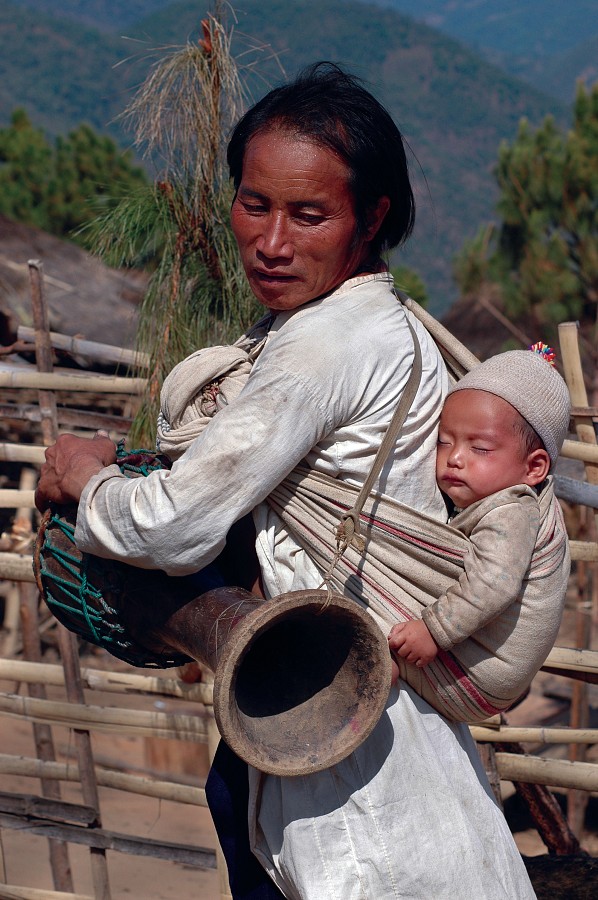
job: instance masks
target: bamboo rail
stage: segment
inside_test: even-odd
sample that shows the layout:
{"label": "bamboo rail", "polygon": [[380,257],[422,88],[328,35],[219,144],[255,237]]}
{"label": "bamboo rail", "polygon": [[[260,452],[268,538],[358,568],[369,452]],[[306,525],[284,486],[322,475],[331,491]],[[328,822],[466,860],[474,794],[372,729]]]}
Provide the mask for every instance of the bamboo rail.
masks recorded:
{"label": "bamboo rail", "polygon": [[[586,390],[579,346],[579,325],[575,321],[559,324],[558,329],[564,373],[572,405],[576,408],[587,408],[589,404]],[[592,639],[592,617],[587,614],[587,609],[595,606],[598,599],[594,583],[591,561],[584,560],[577,566],[577,589],[578,597],[575,622],[577,647],[590,648]],[[570,712],[570,724],[574,727],[583,728],[588,726],[590,719],[588,685],[577,680],[573,685]],[[567,817],[573,831],[579,836],[583,830],[588,797],[578,785],[569,785],[567,808]],[[580,442],[596,448],[598,443],[593,420],[574,414],[573,419],[576,436]],[[582,522],[585,526],[585,535],[596,542],[598,517],[596,513],[591,515],[589,509],[582,507]],[[586,480],[589,485],[598,485],[598,462],[583,461]],[[568,750],[569,761],[583,764],[586,757],[586,747],[570,743]]]}
{"label": "bamboo rail", "polygon": [[47,722],[69,728],[95,730],[104,732],[170,738],[199,742],[205,742],[207,738],[207,726],[200,716],[118,708],[108,708],[71,702],[40,700],[9,693],[0,693],[0,712],[11,716],[24,717],[31,721]]}
{"label": "bamboo rail", "polygon": [[[114,415],[98,412],[93,412],[63,407],[58,407],[57,412],[57,418],[59,425],[73,429],[97,430],[99,428],[109,431],[113,431],[126,436],[132,421],[130,417],[123,415]],[[0,417],[5,419],[22,420],[41,424],[42,415],[38,406],[0,403]]]}
{"label": "bamboo rail", "polygon": [[521,781],[526,783],[560,787],[570,789],[587,791],[598,791],[598,765],[586,762],[550,759],[509,754],[498,751],[496,755],[497,766],[501,778],[509,781]]}
{"label": "bamboo rail", "polygon": [[0,489],[0,508],[6,508],[10,509],[17,508],[35,508],[34,497],[34,490],[6,489]]}
{"label": "bamboo rail", "polygon": [[24,371],[21,367],[10,370],[3,364],[0,368],[0,387],[8,389],[31,389],[49,391],[69,391],[96,393],[108,393],[140,395],[144,392],[146,380],[142,378],[126,377],[92,374],[81,372],[74,372],[67,374],[55,373],[44,373],[36,371]]}
{"label": "bamboo rail", "polygon": [[61,891],[54,891],[4,884],[0,884],[0,900],[95,900],[89,895],[85,895],[77,893],[68,893]]}
{"label": "bamboo rail", "polygon": [[[535,743],[548,745],[573,743],[578,744],[591,744],[598,743],[598,728],[577,729],[566,727],[544,726],[517,726],[503,725],[496,727],[481,724],[468,726],[474,740],[495,743]],[[598,764],[596,766],[598,772]]]}
{"label": "bamboo rail", "polygon": [[3,552],[0,555],[0,579],[11,581],[35,582],[32,566],[32,556],[23,556],[17,553]]}
{"label": "bamboo rail", "polygon": [[158,841],[143,837],[133,837],[129,835],[108,831],[102,828],[92,828],[80,825],[61,823],[48,818],[0,813],[0,828],[10,828],[35,834],[52,839],[83,845],[94,851],[98,851],[103,854],[108,850],[178,862],[184,865],[189,865],[204,869],[216,869],[216,857],[214,851],[206,848]]}
{"label": "bamboo rail", "polygon": [[579,541],[575,540],[569,542],[570,548],[570,552],[572,561],[579,561],[594,562],[598,561],[598,543],[586,541]]}
{"label": "bamboo rail", "polygon": [[[119,772],[96,766],[96,776],[98,785],[158,799],[205,807],[207,804],[204,789],[178,783],[173,779],[165,781]],[[0,754],[0,775],[15,775],[59,781],[80,782],[79,765],[60,763],[54,761],[46,762],[37,759]]]}
{"label": "bamboo rail", "polygon": [[[51,347],[68,352],[73,355],[82,356],[92,359],[140,368],[149,368],[150,362],[148,354],[102,343],[82,339],[55,332],[49,332],[49,340]],[[33,328],[20,325],[17,330],[17,339],[30,342],[34,339],[35,333]]]}
{"label": "bamboo rail", "polygon": [[0,442],[0,461],[8,461],[37,464],[43,464],[45,457],[45,447],[37,445],[15,444],[4,442]]}
{"label": "bamboo rail", "polygon": [[[105,692],[153,694],[178,698],[190,702],[196,702],[211,706],[213,692],[212,685],[208,683],[185,684],[178,679],[145,674],[114,672],[88,668],[81,668],[82,682],[86,688]],[[64,671],[60,665],[41,663],[30,663],[26,661],[6,659],[0,659],[0,680],[15,681],[26,683],[40,681],[47,685],[64,686]]]}
{"label": "bamboo rail", "polygon": [[578,460],[591,463],[598,464],[598,446],[568,439],[564,441],[560,455],[566,458]]}
{"label": "bamboo rail", "polygon": [[[43,462],[45,448],[35,445],[12,444],[0,441],[0,460],[30,462]],[[598,447],[570,439],[564,441],[560,456],[581,461],[598,463]]]}

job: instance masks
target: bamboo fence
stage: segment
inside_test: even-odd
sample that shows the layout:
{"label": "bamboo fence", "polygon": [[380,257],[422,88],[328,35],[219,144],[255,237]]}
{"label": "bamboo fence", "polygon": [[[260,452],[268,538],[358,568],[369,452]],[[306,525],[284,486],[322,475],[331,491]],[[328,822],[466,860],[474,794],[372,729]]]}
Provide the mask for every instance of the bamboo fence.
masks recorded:
{"label": "bamboo fence", "polygon": [[[55,849],[52,860],[53,892],[0,884],[0,898],[110,900],[106,850],[153,856],[205,868],[218,867],[221,899],[230,898],[219,850],[159,842],[106,831],[101,824],[97,785],[196,806],[205,806],[205,791],[174,778],[147,777],[107,768],[94,762],[89,734],[99,732],[158,737],[208,745],[212,756],[219,738],[212,711],[211,684],[185,684],[176,678],[81,668],[72,642],[63,634],[60,641],[61,666],[42,663],[37,632],[32,641],[32,629],[44,627],[37,619],[37,596],[32,604],[33,579],[31,551],[32,524],[28,543],[26,525],[0,543],[0,581],[19,588],[5,607],[5,633],[0,662],[0,681],[26,687],[28,694],[0,692],[0,716],[27,720],[37,730],[65,726],[78,736],[77,761],[64,763],[38,748],[37,759],[0,753],[0,774],[17,774],[40,779],[42,794],[33,804],[21,795],[0,794],[0,828],[17,828],[44,835]],[[595,603],[591,577],[585,579],[590,585],[581,598],[584,628],[579,630],[577,648],[554,647],[543,670],[572,680],[574,696],[569,727],[515,727],[499,719],[471,727],[492,782],[512,781],[527,800],[542,838],[552,853],[579,852],[578,832],[583,800],[575,804],[575,829],[569,828],[547,786],[573,791],[578,799],[598,790],[598,765],[584,760],[585,747],[598,743],[598,729],[589,727],[587,685],[598,683],[598,652],[591,649],[588,606]],[[53,442],[64,417],[56,406],[55,391],[131,396],[142,393],[145,379],[129,375],[121,377],[52,370],[51,348],[143,369],[147,361],[119,350],[50,333],[44,315],[42,266],[33,260],[30,265],[33,306],[38,311],[34,330],[19,329],[19,338],[36,346],[37,371],[0,363],[0,385],[15,390],[38,390],[38,414],[29,417],[41,425],[43,445]],[[575,326],[569,323],[561,327],[561,356],[573,402],[576,440],[566,440],[561,456],[584,463],[587,485],[598,485],[598,449],[594,427],[598,409],[589,406],[583,386]],[[95,691],[145,698],[158,696],[201,706],[204,716],[97,705],[87,701],[85,693]],[[60,856],[71,842],[89,846],[94,897],[78,895],[63,873],[69,864]],[[22,483],[18,489],[0,490],[0,507],[19,510],[14,522],[33,519],[33,485]],[[572,557],[585,574],[594,571],[598,553],[593,509],[585,540],[571,540]],[[45,446],[0,442],[0,460],[36,468],[43,462]],[[63,781],[82,784],[82,804],[75,807],[62,801],[56,789]],[[73,419],[83,431],[105,426],[106,417],[86,411],[82,418],[75,409]],[[15,645],[14,626],[8,642],[6,622],[15,620],[15,604],[28,611],[21,619],[22,646]],[[547,758],[539,754],[558,744],[571,747],[568,760]],[[47,699],[45,687],[64,690],[65,700]],[[112,423],[121,428],[124,421],[116,415]],[[525,752],[522,745],[533,747],[535,755]],[[0,404],[0,418],[7,414]]]}

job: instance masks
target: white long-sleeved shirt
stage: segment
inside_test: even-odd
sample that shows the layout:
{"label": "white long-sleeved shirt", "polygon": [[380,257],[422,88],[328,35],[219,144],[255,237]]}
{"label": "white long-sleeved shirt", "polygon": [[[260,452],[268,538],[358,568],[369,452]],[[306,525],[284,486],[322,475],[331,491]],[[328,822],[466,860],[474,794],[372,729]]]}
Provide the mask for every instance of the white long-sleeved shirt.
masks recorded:
{"label": "white long-sleeved shirt", "polygon": [[[322,578],[262,500],[304,458],[315,469],[358,485],[363,482],[409,376],[414,350],[407,324],[408,314],[391,289],[391,275],[379,274],[352,279],[327,296],[276,317],[266,343],[239,397],[219,413],[170,471],[153,472],[148,478],[131,480],[122,476],[117,466],[108,467],[90,480],[80,500],[75,541],[82,550],[148,568],[160,568],[175,576],[198,571],[220,553],[232,523],[254,509],[265,589],[271,594],[316,585]],[[445,509],[435,481],[436,423],[448,380],[439,352],[425,329],[411,317],[422,351],[423,371],[419,390],[395,449],[379,480],[381,491],[437,518],[444,517]]]}

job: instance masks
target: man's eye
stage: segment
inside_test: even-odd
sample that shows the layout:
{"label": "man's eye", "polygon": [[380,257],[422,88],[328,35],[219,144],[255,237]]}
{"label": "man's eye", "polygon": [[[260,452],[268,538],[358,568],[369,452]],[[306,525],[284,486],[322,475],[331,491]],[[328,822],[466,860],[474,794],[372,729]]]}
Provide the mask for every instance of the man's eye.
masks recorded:
{"label": "man's eye", "polygon": [[320,223],[324,220],[324,216],[322,214],[316,213],[301,212],[296,214],[295,218],[299,221],[309,225],[315,225]]}
{"label": "man's eye", "polygon": [[266,207],[262,204],[253,203],[249,203],[245,201],[240,201],[242,206],[244,210],[250,214],[261,214],[266,211]]}

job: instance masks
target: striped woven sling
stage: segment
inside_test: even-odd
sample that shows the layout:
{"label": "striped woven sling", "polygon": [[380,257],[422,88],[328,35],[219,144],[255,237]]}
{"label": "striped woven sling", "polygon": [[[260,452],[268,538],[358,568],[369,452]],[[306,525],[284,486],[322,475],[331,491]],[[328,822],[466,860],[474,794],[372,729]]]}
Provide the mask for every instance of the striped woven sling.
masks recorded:
{"label": "striped woven sling", "polygon": [[[413,372],[365,483],[362,489],[299,465],[265,500],[280,518],[288,531],[314,562],[328,587],[363,604],[387,634],[394,623],[421,617],[422,610],[441,596],[460,576],[470,541],[460,531],[375,492],[372,488],[387,456],[394,444],[418,387],[421,371],[421,356],[417,339],[412,331],[416,351]],[[435,660],[421,669],[398,659],[401,676],[425,699],[451,721],[481,722],[511,705],[518,697],[496,699],[494,694],[479,689],[459,662],[459,644],[451,652],[440,650]],[[437,344],[454,382],[479,361],[439,323],[410,298],[398,294],[400,300],[425,326]],[[540,561],[531,565],[550,567],[558,556],[559,548],[555,544],[549,527]],[[193,382],[193,391],[197,394],[197,385],[212,381],[208,371],[198,371],[196,358],[188,375],[179,370],[179,376]],[[159,450],[172,454],[173,446],[166,440],[176,435],[176,427],[162,435]],[[248,354],[250,362],[256,355],[255,345]],[[248,347],[244,336],[235,346]],[[176,448],[179,454],[186,444]]]}

